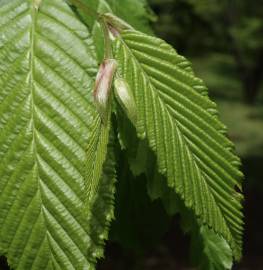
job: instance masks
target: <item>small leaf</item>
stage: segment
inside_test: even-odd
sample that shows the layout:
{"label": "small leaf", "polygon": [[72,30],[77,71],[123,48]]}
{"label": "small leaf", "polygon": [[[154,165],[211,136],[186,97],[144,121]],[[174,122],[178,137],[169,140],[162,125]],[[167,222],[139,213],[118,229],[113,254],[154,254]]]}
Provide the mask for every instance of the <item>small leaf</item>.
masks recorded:
{"label": "small leaf", "polygon": [[[95,269],[97,259],[103,257],[105,240],[109,239],[108,238],[109,227],[114,217],[114,201],[116,177],[116,169],[115,171],[116,164],[114,150],[115,143],[115,139],[112,132],[110,132],[109,142],[107,146],[107,155],[105,158],[105,162],[103,162],[103,171],[96,189],[92,190],[93,194],[92,199],[88,205],[90,211],[86,211],[89,229],[92,239],[88,248],[88,252],[87,256],[92,259],[93,263],[92,269]],[[97,164],[93,160],[93,162],[93,164]],[[99,164],[102,164],[100,161]]]}
{"label": "small leaf", "polygon": [[232,254],[231,249],[225,239],[224,239],[217,235],[212,231],[208,228],[204,226],[203,225],[200,229],[200,233],[203,249],[201,249],[202,253],[200,255],[198,259],[199,261],[199,265],[200,269],[207,270],[228,270],[232,269]]}

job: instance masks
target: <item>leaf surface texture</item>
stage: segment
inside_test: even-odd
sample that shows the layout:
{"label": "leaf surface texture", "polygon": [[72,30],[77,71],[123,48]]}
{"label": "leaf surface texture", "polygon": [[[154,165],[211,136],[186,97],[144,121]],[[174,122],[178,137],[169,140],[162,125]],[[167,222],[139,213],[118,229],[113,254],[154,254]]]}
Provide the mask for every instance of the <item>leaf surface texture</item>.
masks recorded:
{"label": "leaf surface texture", "polygon": [[241,186],[242,174],[239,170],[240,161],[233,153],[233,144],[225,137],[226,130],[224,125],[219,121],[215,104],[209,100],[206,88],[202,81],[195,76],[189,62],[162,40],[132,30],[122,31],[121,36],[116,39],[115,56],[119,63],[119,71],[122,77],[126,79],[134,93],[136,99],[138,119],[136,128],[139,138],[147,138],[150,146],[157,156],[159,171],[167,177],[168,185],[176,191],[184,201],[187,207],[192,208],[198,217],[226,239],[230,244],[236,257],[239,258],[241,253],[243,224],[240,199],[242,195],[235,190]]}
{"label": "leaf surface texture", "polygon": [[[78,19],[67,4],[61,0],[44,0],[38,10],[34,8],[34,1],[14,0],[0,2],[0,195],[0,252],[7,257],[11,268],[23,270],[60,269],[66,270],[79,269],[94,269],[96,258],[102,256],[103,243],[107,236],[107,229],[112,215],[115,174],[113,157],[109,158],[101,176],[102,165],[107,151],[108,129],[103,128],[92,101],[91,96],[97,64],[93,42],[87,29]],[[91,186],[96,174],[96,190],[91,191],[97,204],[85,205],[88,200],[85,195],[86,185]],[[87,172],[87,159],[93,159],[101,164],[99,168],[92,166]],[[102,144],[93,138],[95,133],[98,137],[102,132],[105,136]],[[95,220],[97,230],[93,229]]]}

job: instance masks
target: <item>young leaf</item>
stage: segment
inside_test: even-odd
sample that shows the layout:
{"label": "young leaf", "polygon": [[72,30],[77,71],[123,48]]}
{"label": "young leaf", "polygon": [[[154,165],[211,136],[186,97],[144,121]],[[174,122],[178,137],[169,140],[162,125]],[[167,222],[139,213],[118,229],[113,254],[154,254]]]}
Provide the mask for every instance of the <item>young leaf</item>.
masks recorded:
{"label": "young leaf", "polygon": [[[36,8],[36,1],[14,0],[13,1],[0,1],[0,152],[0,254],[7,256],[11,269],[28,270],[54,269],[73,270],[93,269],[96,258],[101,256],[109,222],[112,218],[113,207],[112,198],[114,190],[114,175],[112,157],[107,162],[101,179],[102,167],[92,166],[87,175],[86,168],[87,159],[93,159],[100,165],[105,159],[109,126],[102,125],[92,98],[92,92],[97,65],[94,47],[87,28],[79,21],[64,0],[45,0]],[[85,186],[95,187],[90,194],[93,200],[86,200]],[[93,139],[95,133],[98,140]]]}
{"label": "young leaf", "polygon": [[202,225],[198,231],[199,235],[194,236],[197,242],[193,247],[192,253],[197,257],[196,259],[200,269],[205,270],[228,270],[232,269],[232,254],[231,249],[225,239],[217,235],[206,227]]}
{"label": "young leaf", "polygon": [[137,123],[136,127],[139,138],[147,138],[150,146],[157,156],[159,171],[167,176],[169,186],[175,190],[185,202],[186,206],[192,208],[198,217],[226,239],[234,251],[235,256],[238,260],[241,255],[243,225],[240,198],[236,188],[240,188],[242,175],[238,168],[240,161],[232,152],[233,145],[225,136],[225,127],[218,119],[215,104],[209,100],[206,88],[201,80],[195,77],[189,63],[172,48],[163,41],[136,31],[129,30],[121,32],[121,37],[116,39],[116,46],[115,57],[118,61],[120,75],[127,81],[134,94],[137,107]]}
{"label": "young leaf", "polygon": [[113,132],[111,132],[108,146],[108,150],[106,158],[103,164],[103,173],[99,183],[98,187],[93,194],[92,199],[88,205],[91,211],[87,211],[88,219],[89,232],[92,237],[92,241],[88,247],[88,258],[91,258],[94,267],[90,269],[95,269],[96,259],[103,257],[103,249],[105,240],[108,239],[109,226],[114,217],[114,199],[116,176],[115,165],[114,146],[115,142],[114,139]]}

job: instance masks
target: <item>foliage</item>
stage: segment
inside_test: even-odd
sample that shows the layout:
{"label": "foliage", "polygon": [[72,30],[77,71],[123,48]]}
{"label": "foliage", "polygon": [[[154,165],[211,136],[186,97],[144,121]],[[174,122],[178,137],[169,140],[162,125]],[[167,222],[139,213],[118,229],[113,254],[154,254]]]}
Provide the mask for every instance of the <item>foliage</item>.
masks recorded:
{"label": "foliage", "polygon": [[[233,144],[227,139],[225,126],[218,119],[216,105],[209,99],[205,85],[194,73],[189,62],[164,41],[137,30],[115,17],[103,16],[100,12],[115,12],[134,26],[145,32],[150,33],[147,18],[152,18],[145,2],[124,1],[120,6],[117,1],[72,0],[69,4],[62,0],[0,0],[0,101],[0,194],[0,253],[6,256],[11,267],[15,269],[95,269],[97,260],[103,256],[103,248],[113,216],[116,173],[119,178],[116,213],[125,213],[122,217],[117,214],[115,238],[129,246],[139,249],[141,240],[130,236],[121,228],[140,204],[144,205],[144,211],[153,219],[152,213],[158,213],[166,221],[149,234],[159,236],[168,224],[169,216],[179,212],[183,218],[189,217],[194,226],[184,224],[183,228],[192,234],[193,240],[200,239],[204,258],[198,265],[207,269],[231,268],[232,253],[236,260],[241,258],[243,221],[240,191],[242,174],[239,170],[240,160],[233,152]],[[109,92],[107,103],[109,113],[104,120],[97,110],[92,95],[98,64],[105,57],[112,57],[119,63],[115,80],[123,80],[129,96],[114,97],[114,91]],[[128,202],[135,203],[123,210],[123,198],[130,198]],[[144,228],[139,228],[138,223],[133,228],[145,235]],[[144,227],[149,226],[148,219],[143,221]],[[221,247],[218,255],[217,243]],[[136,235],[133,230],[129,235]]]}

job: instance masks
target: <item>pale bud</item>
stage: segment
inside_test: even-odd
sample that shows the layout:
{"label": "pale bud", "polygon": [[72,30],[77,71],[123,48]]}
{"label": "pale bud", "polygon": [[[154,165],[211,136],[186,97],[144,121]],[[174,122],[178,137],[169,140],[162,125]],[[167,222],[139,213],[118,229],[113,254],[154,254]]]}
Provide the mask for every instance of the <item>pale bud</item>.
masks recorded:
{"label": "pale bud", "polygon": [[109,104],[110,90],[112,85],[112,81],[117,67],[117,63],[116,60],[112,59],[107,59],[102,62],[102,63],[99,68],[96,79],[93,94],[96,107],[98,111],[103,122],[105,123],[107,120],[108,115],[109,111]]}
{"label": "pale bud", "polygon": [[132,91],[128,84],[125,80],[120,78],[116,78],[114,82],[114,92],[117,99],[119,103],[127,115],[127,116],[131,121],[134,125],[136,125],[137,119],[137,112],[135,99]]}

